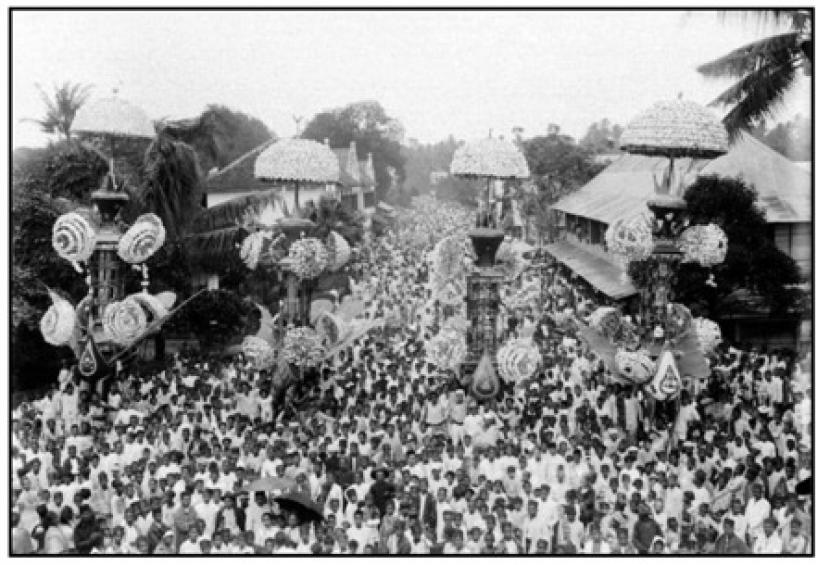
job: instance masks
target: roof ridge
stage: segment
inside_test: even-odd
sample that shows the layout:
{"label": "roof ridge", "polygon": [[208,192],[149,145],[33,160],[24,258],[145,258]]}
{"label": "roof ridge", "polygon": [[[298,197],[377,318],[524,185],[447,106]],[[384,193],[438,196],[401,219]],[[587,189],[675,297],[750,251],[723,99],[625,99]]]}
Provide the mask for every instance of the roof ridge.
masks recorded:
{"label": "roof ridge", "polygon": [[218,177],[233,168],[252,155],[263,150],[278,139],[277,137],[273,137],[245,153],[212,175],[208,174],[207,181],[210,181]]}

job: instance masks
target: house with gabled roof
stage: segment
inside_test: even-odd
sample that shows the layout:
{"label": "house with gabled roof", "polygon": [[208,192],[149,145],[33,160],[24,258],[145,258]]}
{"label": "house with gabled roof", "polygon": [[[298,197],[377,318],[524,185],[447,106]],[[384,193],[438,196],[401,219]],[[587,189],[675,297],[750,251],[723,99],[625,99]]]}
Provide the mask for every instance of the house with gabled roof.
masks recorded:
{"label": "house with gabled roof", "polygon": [[331,148],[337,157],[340,166],[339,193],[340,200],[347,209],[361,211],[370,214],[374,212],[375,200],[375,178],[372,154],[368,152],[366,159],[359,161],[356,142],[352,141],[348,148]]}

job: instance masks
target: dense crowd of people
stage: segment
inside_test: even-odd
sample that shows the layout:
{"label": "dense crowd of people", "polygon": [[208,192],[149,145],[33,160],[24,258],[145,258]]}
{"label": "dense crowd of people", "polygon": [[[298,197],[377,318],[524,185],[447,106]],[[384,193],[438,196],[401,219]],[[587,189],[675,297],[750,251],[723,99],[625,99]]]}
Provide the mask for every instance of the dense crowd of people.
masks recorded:
{"label": "dense crowd of people", "polygon": [[[793,355],[721,346],[710,379],[685,387],[673,409],[654,415],[642,390],[610,383],[601,362],[574,333],[564,332],[545,346],[546,365],[529,381],[504,388],[496,398],[478,401],[456,379],[426,361],[425,344],[441,323],[428,289],[425,254],[439,238],[470,226],[470,215],[446,203],[423,199],[400,215],[403,228],[368,242],[354,272],[367,299],[367,316],[392,320],[385,328],[362,337],[321,369],[314,410],[290,414],[276,401],[271,372],[254,370],[244,358],[216,359],[198,355],[175,356],[163,372],[130,369],[109,382],[91,386],[66,366],[47,395],[14,408],[12,433],[13,553],[148,554],[570,554],[803,554],[812,551],[812,496],[801,487],[811,481],[811,378]],[[285,491],[249,489],[252,481],[282,478],[320,510],[321,520],[279,501]]]}

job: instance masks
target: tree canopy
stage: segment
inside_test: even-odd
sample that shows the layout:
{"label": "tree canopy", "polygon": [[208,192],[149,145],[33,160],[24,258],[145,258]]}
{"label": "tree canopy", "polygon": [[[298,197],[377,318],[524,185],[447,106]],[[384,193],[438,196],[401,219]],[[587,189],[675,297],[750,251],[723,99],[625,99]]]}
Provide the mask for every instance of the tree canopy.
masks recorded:
{"label": "tree canopy", "polygon": [[273,132],[260,120],[243,112],[233,110],[223,105],[211,104],[198,117],[163,122],[162,129],[170,138],[183,142],[191,146],[196,153],[201,170],[207,174],[214,167],[221,169],[246,153],[274,137]]}
{"label": "tree canopy", "polygon": [[612,124],[609,119],[604,118],[598,122],[594,122],[589,126],[584,135],[579,141],[580,146],[591,150],[597,153],[619,153],[618,143],[624,129],[620,124]]}
{"label": "tree canopy", "polygon": [[405,180],[405,159],[401,143],[403,139],[404,130],[400,122],[387,114],[384,108],[377,101],[364,101],[350,104],[343,107],[319,113],[312,118],[306,126],[302,134],[303,138],[312,139],[322,142],[328,138],[331,147],[348,147],[352,141],[356,142],[358,158],[362,160],[371,152],[375,171],[376,189],[378,199],[384,199],[392,184],[393,177],[389,169],[394,170],[401,183]]}
{"label": "tree canopy", "polygon": [[558,127],[550,127],[547,135],[530,138],[521,143],[533,179],[541,191],[546,191],[555,196],[560,196],[582,186],[602,170],[603,166],[595,161],[595,150],[575,143],[572,137],[560,133]]}
{"label": "tree canopy", "polygon": [[794,83],[800,72],[810,76],[812,72],[813,47],[812,26],[812,10],[808,9],[755,10],[754,16],[763,20],[770,20],[788,25],[788,30],[740,47],[712,61],[700,65],[697,69],[705,78],[720,79],[726,77],[738,79],[710,104],[728,107],[728,111],[723,121],[732,139],[743,131],[749,131],[761,119],[771,117],[784,95]]}

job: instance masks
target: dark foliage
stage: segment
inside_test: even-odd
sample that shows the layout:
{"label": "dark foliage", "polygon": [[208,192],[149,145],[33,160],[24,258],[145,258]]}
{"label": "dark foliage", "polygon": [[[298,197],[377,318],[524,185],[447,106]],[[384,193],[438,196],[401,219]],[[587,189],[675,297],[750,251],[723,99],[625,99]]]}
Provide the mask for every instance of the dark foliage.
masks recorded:
{"label": "dark foliage", "polygon": [[172,121],[165,121],[162,125],[162,130],[168,137],[185,143],[191,146],[198,156],[200,168],[207,173],[214,167],[221,169],[254,148],[275,136],[263,122],[247,114],[229,109],[225,106],[213,104],[207,107],[197,118]]}
{"label": "dark foliage", "polygon": [[88,205],[90,194],[99,187],[101,177],[108,171],[107,160],[97,151],[88,145],[73,140],[53,143],[44,148],[34,149],[19,149],[14,152],[13,167],[13,199],[19,199],[28,193],[46,194],[52,198],[63,199],[71,199]]}
{"label": "dark foliage", "polygon": [[160,134],[147,149],[145,159],[143,181],[139,191],[139,196],[143,210],[157,214],[163,222],[167,232],[167,239],[172,243],[181,241],[189,232],[190,223],[201,210],[201,203],[203,190],[201,173],[194,150],[185,143]]}
{"label": "dark foliage", "polygon": [[560,134],[555,126],[546,136],[540,136],[524,140],[522,146],[533,178],[540,190],[549,192],[554,196],[558,197],[582,186],[602,170],[603,166],[595,162],[595,150],[578,145],[570,136]]}
{"label": "dark foliage", "polygon": [[170,332],[182,335],[191,335],[199,340],[202,348],[208,348],[226,343],[230,339],[240,333],[245,327],[246,319],[250,309],[248,304],[235,293],[224,290],[207,291],[198,296],[182,310],[173,315],[166,328]]}
{"label": "dark foliage", "polygon": [[[697,314],[716,318],[736,311],[739,306],[734,299],[734,293],[742,289],[758,295],[764,308],[772,315],[797,314],[802,293],[791,286],[801,283],[801,277],[797,266],[793,260],[774,245],[762,211],[757,206],[757,193],[740,180],[709,175],[699,177],[686,193],[689,214],[692,224],[716,223],[728,234],[729,246],[724,263],[710,269],[694,264],[682,264],[677,268],[674,290],[676,300],[689,306]],[[635,286],[642,286],[656,267],[648,262],[635,262],[630,265],[629,273]],[[707,283],[711,273],[714,277],[715,287]]]}

